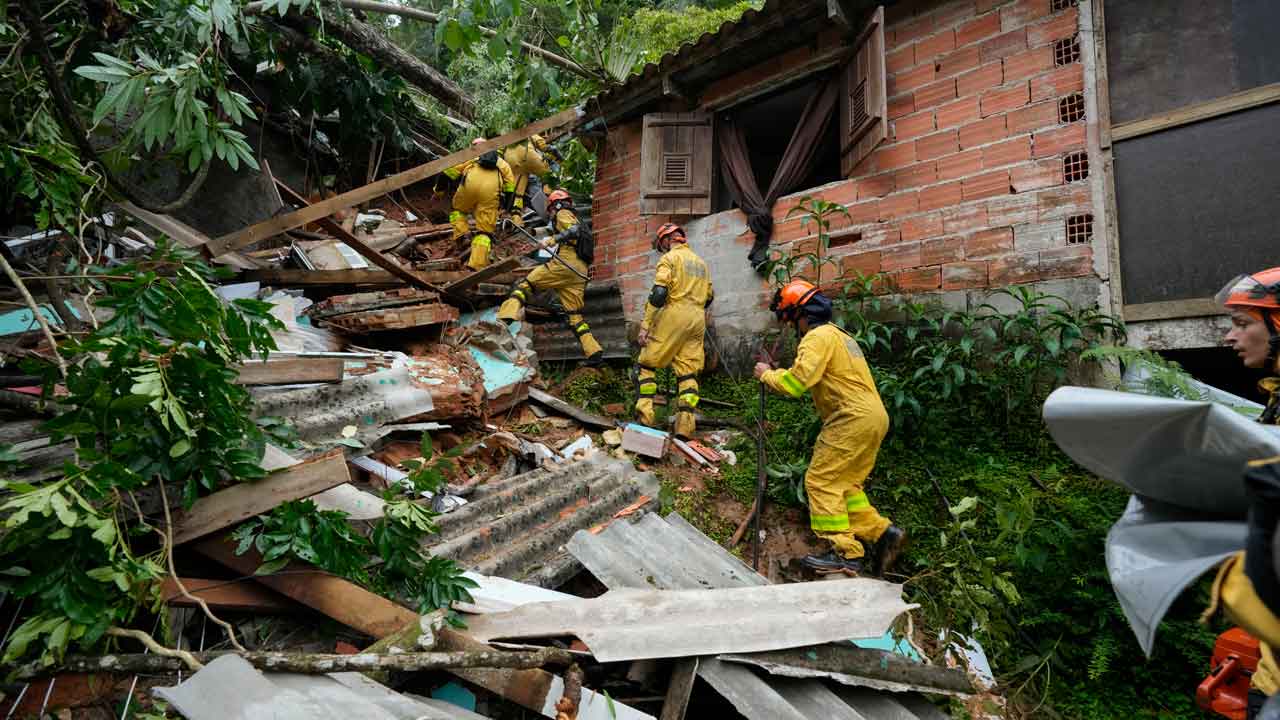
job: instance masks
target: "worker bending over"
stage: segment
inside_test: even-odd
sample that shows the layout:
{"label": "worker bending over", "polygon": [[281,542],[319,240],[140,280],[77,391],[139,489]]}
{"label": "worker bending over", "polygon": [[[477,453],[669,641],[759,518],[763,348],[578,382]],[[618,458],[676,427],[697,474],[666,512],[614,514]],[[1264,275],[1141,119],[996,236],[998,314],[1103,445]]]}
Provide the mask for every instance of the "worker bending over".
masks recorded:
{"label": "worker bending over", "polygon": [[676,374],[678,393],[674,426],[675,434],[686,439],[692,437],[696,424],[694,413],[699,400],[697,376],[704,364],[705,311],[713,301],[714,293],[706,263],[689,248],[684,230],[677,224],[668,223],[660,227],[653,242],[653,248],[664,253],[657,266],[654,283],[646,305],[638,339],[642,348],[638,358],[636,414],[641,423],[652,426],[655,422],[653,401],[657,391],[656,370],[670,366]]}
{"label": "worker bending over", "polygon": [[[473,160],[469,160],[443,172],[449,178],[461,181],[452,199],[452,210],[449,217],[453,230],[453,241],[471,235],[470,255],[466,265],[476,271],[489,265],[493,233],[496,229],[500,209],[509,210],[514,202],[515,180],[511,167],[494,149]],[[474,217],[476,229],[472,235],[468,221],[468,214]],[[478,137],[472,143],[473,147],[486,141]]]}
{"label": "worker bending over", "polygon": [[[1261,658],[1251,679],[1247,718],[1254,718],[1265,701],[1280,690],[1280,669],[1274,650],[1280,643],[1280,580],[1277,575],[1273,542],[1280,516],[1280,456],[1251,461],[1245,473],[1244,483],[1251,502],[1246,550],[1233,556],[1222,565],[1213,587],[1211,613],[1220,601],[1231,619],[1259,640]],[[1224,341],[1248,368],[1264,368],[1271,373],[1280,374],[1280,267],[1236,278],[1219,292],[1217,299],[1230,313],[1232,326]],[[1271,425],[1280,424],[1280,377],[1267,377],[1258,385],[1269,396],[1259,422]]]}
{"label": "worker bending over", "polygon": [[[503,154],[503,159],[510,165],[515,178],[515,192],[511,214],[511,221],[519,226],[523,226],[523,214],[531,175],[542,176],[550,170],[550,166],[543,153],[556,156],[555,148],[550,148],[543,136],[535,134],[526,140],[506,149]],[[554,218],[555,213],[548,208],[548,214]]]}
{"label": "worker bending over", "polygon": [[582,314],[585,293],[589,276],[589,266],[593,259],[594,244],[590,231],[575,215],[571,196],[563,189],[553,191],[548,197],[548,209],[556,234],[544,241],[544,249],[553,255],[549,261],[537,267],[524,279],[517,283],[499,309],[498,318],[508,323],[518,320],[530,296],[541,290],[554,289],[567,316],[567,322],[578,338],[589,367],[599,366],[603,361],[603,349],[593,336]]}
{"label": "worker bending over", "polygon": [[[755,376],[775,391],[797,398],[810,391],[823,424],[804,480],[809,504],[811,527],[818,536],[829,541],[834,548],[825,554],[805,556],[803,564],[821,574],[842,573],[854,576],[869,571],[880,576],[892,567],[905,544],[906,533],[877,512],[864,492],[864,482],[872,470],[882,441],[890,423],[868,364],[856,340],[831,322],[832,302],[807,280],[793,280],[776,292],[770,307],[780,322],[792,322],[801,338],[794,365],[788,369],[775,369],[763,362],[755,364]],[[870,565],[864,543],[871,549]]]}

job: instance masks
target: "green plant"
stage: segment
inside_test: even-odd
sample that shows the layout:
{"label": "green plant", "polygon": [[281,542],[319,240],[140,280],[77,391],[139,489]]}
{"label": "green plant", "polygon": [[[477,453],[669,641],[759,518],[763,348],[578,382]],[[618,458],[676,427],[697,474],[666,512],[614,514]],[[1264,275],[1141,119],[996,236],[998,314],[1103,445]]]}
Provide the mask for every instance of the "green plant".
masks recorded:
{"label": "green plant", "polygon": [[[786,219],[799,216],[802,229],[807,229],[812,223],[816,234],[816,247],[812,252],[795,253],[787,250],[770,249],[769,259],[764,265],[764,273],[775,286],[781,286],[794,279],[803,277],[821,285],[823,267],[829,265],[838,270],[838,263],[826,255],[830,242],[830,229],[832,217],[842,215],[848,220],[849,214],[844,205],[805,195],[787,214]],[[805,262],[809,265],[807,274],[800,269]]]}

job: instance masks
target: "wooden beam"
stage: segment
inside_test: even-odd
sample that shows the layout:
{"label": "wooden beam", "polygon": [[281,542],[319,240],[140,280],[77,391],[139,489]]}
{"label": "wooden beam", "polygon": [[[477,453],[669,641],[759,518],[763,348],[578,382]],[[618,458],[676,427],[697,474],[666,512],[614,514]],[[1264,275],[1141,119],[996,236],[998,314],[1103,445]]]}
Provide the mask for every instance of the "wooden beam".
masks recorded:
{"label": "wooden beam", "polygon": [[469,274],[443,288],[441,292],[445,294],[457,294],[491,278],[518,267],[520,263],[519,257],[509,257],[499,262]]}
{"label": "wooden beam", "polygon": [[343,379],[344,363],[341,358],[299,358],[250,362],[238,366],[237,384],[246,385],[263,385],[326,382],[339,382]]}
{"label": "wooden beam", "polygon": [[846,60],[855,46],[841,45],[818,55],[800,67],[782,74],[773,76],[752,84],[744,86],[733,92],[713,100],[706,105],[706,109],[712,111],[723,110],[763,95],[799,79],[834,66]]}
{"label": "wooden beam", "polygon": [[566,415],[587,425],[609,429],[617,427],[617,423],[613,420],[601,417],[570,404],[538,388],[529,387],[529,397],[536,402],[544,405],[562,414]]}
{"label": "wooden beam", "polygon": [[662,708],[659,720],[684,720],[696,677],[699,658],[681,658],[673,666],[666,696]]}
{"label": "wooden beam", "polygon": [[1149,134],[1280,101],[1280,83],[1273,83],[1163,113],[1136,121],[1111,126],[1111,141],[1119,141]]}
{"label": "wooden beam", "polygon": [[1224,315],[1227,311],[1211,298],[1199,298],[1123,305],[1123,318],[1125,322],[1138,322],[1156,320],[1201,317]]}
{"label": "wooden beam", "polygon": [[260,222],[242,230],[218,238],[210,242],[211,253],[215,256],[259,241],[328,216],[335,212],[381,196],[442,172],[449,168],[475,158],[491,150],[501,150],[507,146],[536,134],[579,121],[584,113],[580,108],[571,108],[493,139],[459,151],[447,156],[308,206],[297,211]]}
{"label": "wooden beam", "polygon": [[[370,262],[413,286],[431,289],[431,285],[386,256],[365,244],[328,215],[316,221],[324,230],[354,250]],[[304,208],[309,206],[308,200],[277,179],[274,183],[284,197]]]}
{"label": "wooden beam", "polygon": [[[204,601],[214,610],[238,611],[258,613],[277,613],[296,612],[298,605],[252,581],[190,578],[182,578],[182,583],[191,594]],[[162,581],[161,598],[167,605],[178,607],[199,607],[196,603],[182,594],[172,576],[168,576]]]}
{"label": "wooden beam", "polygon": [[347,464],[341,449],[334,449],[323,455],[299,463],[257,482],[237,484],[200,499],[189,510],[179,514],[174,523],[173,544],[178,545],[218,531],[270,510],[282,503],[307,497],[349,481],[350,477]]}
{"label": "wooden beam", "polygon": [[265,284],[290,286],[305,285],[403,285],[403,282],[385,270],[363,269],[324,270],[285,269],[263,269],[246,271],[239,276],[242,281],[258,281]]}

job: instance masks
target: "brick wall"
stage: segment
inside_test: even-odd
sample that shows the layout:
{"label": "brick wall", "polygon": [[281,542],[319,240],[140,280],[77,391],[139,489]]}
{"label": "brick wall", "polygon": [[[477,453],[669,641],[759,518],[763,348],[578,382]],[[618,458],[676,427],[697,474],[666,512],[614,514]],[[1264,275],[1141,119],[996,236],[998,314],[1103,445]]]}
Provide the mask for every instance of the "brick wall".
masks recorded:
{"label": "brick wall", "polygon": [[[1095,214],[1091,197],[1097,173],[1070,183],[1064,177],[1064,155],[1086,151],[1086,129],[1093,117],[1062,122],[1085,89],[1086,56],[1065,45],[1078,33],[1079,17],[1075,6],[1051,13],[1052,0],[966,0],[940,3],[902,3],[889,9],[886,34],[890,127],[888,139],[846,180],[782,198],[775,207],[775,247],[802,251],[817,242],[788,211],[807,193],[847,205],[850,219],[835,218],[831,252],[844,274],[884,272],[903,293],[938,293],[951,306],[984,297],[989,288],[1026,283],[1048,283],[1079,301],[1095,302],[1099,282],[1094,269],[1094,251],[1103,254],[1100,227],[1091,241],[1067,244],[1067,217]],[[648,244],[657,227],[670,219],[687,224],[693,247],[711,263],[717,290],[716,319],[736,334],[754,333],[767,323],[767,285],[752,272],[745,258],[752,239],[741,213],[733,211],[696,219],[638,215],[640,120],[612,129],[600,150],[594,206],[598,244],[597,277],[619,279],[630,320],[641,312],[657,258]],[[809,56],[799,51],[765,64],[773,75],[782,76]],[[755,68],[738,74],[758,80],[762,70]],[[715,91],[733,92],[722,80]],[[834,268],[823,282],[837,279]]]}

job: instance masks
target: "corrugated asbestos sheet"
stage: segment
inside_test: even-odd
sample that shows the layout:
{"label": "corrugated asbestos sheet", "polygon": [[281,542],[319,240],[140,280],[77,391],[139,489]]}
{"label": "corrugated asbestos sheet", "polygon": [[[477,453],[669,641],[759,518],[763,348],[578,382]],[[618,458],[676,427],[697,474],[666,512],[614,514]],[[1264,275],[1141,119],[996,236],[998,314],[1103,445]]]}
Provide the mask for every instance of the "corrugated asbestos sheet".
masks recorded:
{"label": "corrugated asbestos sheet", "polygon": [[498,576],[548,588],[557,587],[579,571],[582,565],[564,550],[564,545],[574,534],[609,521],[622,509],[657,502],[658,482],[651,474],[637,472],[631,463],[598,454],[586,460],[533,471],[476,487],[467,504],[436,519],[440,532],[432,537],[431,554],[452,558],[463,566],[482,574]]}
{"label": "corrugated asbestos sheet", "polygon": [[[598,534],[577,533],[568,544],[569,552],[609,588],[660,589],[698,589],[761,586],[769,582],[673,512],[664,519],[648,513],[635,523],[614,523]],[[946,717],[921,696],[837,685],[830,688],[821,681],[759,676],[745,666],[709,657],[699,659],[697,673],[751,720],[933,720]]]}
{"label": "corrugated asbestos sheet", "polygon": [[[631,355],[621,294],[616,283],[590,283],[586,291],[583,314],[593,334],[604,349],[606,359],[627,358]],[[535,348],[540,361],[568,361],[584,359],[577,337],[567,326],[561,317],[540,317],[530,312],[530,320],[533,327]]]}

